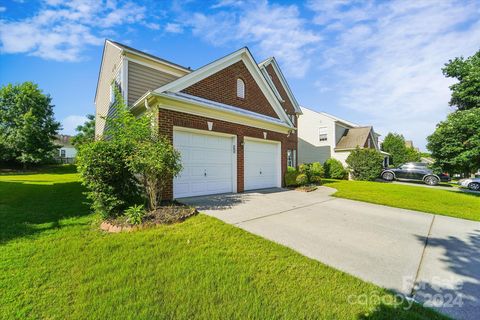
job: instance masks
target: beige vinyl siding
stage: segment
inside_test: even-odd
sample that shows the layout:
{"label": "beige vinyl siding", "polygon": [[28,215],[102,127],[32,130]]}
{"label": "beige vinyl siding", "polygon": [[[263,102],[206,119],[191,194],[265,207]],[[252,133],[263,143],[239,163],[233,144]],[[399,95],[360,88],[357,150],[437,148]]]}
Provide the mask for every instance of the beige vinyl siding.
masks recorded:
{"label": "beige vinyl siding", "polygon": [[95,102],[96,111],[95,114],[95,132],[96,136],[102,136],[105,125],[105,120],[101,118],[106,116],[108,113],[110,105],[110,85],[113,79],[117,76],[121,66],[122,55],[121,54],[121,50],[107,42],[105,46],[102,63],[97,86],[97,92]]}
{"label": "beige vinyl siding", "polygon": [[161,71],[132,61],[128,61],[128,104],[131,105],[148,91],[150,90],[154,90],[164,85],[177,79],[179,77]]}

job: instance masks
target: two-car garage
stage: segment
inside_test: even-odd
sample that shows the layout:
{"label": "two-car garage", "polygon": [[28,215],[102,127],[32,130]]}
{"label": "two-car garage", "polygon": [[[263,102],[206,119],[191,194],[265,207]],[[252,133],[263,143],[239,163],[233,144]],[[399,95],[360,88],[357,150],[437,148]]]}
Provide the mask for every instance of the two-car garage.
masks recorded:
{"label": "two-car garage", "polygon": [[[237,192],[237,185],[239,168],[243,168],[243,182],[244,190],[249,190],[276,187],[281,187],[281,146],[280,142],[245,137],[243,144],[243,158],[238,158],[237,136],[207,131],[176,127],[173,133],[173,145],[181,153],[183,169],[180,175],[173,181],[173,198],[178,198],[213,194]],[[243,166],[236,166],[239,161]]]}

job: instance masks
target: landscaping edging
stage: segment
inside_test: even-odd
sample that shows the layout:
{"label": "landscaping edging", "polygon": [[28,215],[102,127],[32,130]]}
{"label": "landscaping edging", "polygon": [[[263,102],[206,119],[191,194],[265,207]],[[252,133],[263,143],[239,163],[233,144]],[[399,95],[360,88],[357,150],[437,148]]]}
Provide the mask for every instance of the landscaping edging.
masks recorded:
{"label": "landscaping edging", "polygon": [[[151,212],[144,217],[144,221],[139,225],[135,225],[127,224],[123,221],[110,220],[106,220],[101,223],[100,228],[102,230],[110,233],[129,232],[135,231],[146,228],[159,225],[165,225],[182,222],[191,217],[199,213],[196,208],[184,206],[177,206],[173,207],[164,207],[156,211],[164,214],[158,215],[157,216],[155,212]],[[172,211],[172,215],[168,216],[165,216],[165,211]]]}

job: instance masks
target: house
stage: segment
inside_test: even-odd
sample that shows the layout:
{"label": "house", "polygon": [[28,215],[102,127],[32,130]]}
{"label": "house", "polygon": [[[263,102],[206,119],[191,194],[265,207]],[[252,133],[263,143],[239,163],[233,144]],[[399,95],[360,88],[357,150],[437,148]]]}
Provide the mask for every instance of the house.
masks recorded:
{"label": "house", "polygon": [[77,152],[76,148],[72,145],[71,140],[72,137],[68,135],[64,135],[60,134],[56,136],[55,141],[55,145],[59,146],[57,158],[57,161],[61,163],[73,163],[76,156]]}
{"label": "house", "polygon": [[375,132],[372,126],[362,126],[323,112],[318,112],[304,107],[300,107],[303,114],[299,119],[298,132],[298,137],[299,163],[304,163],[319,162],[324,163],[327,159],[332,158],[339,160],[346,167],[346,160],[351,151],[357,147],[364,148],[374,148],[384,154],[384,167],[388,162],[388,153],[382,152],[379,145],[379,134]]}
{"label": "house", "polygon": [[105,126],[104,118],[113,114],[115,102],[114,87],[117,86],[134,114],[141,114],[149,109],[157,111],[159,132],[168,138],[181,154],[183,169],[179,177],[170,182],[164,195],[166,199],[234,192],[282,186],[287,165],[296,165],[297,147],[297,120],[301,110],[274,57],[257,64],[249,50],[245,47],[194,70],[154,56],[108,39],[104,46],[95,99],[96,111],[96,137],[102,136]]}

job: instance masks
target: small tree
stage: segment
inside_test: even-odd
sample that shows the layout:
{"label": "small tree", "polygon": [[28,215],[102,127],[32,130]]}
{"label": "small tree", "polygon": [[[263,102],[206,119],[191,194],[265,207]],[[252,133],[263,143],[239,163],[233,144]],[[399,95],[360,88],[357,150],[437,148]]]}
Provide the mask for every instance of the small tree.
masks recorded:
{"label": "small tree", "polygon": [[409,162],[415,162],[420,160],[420,153],[414,149],[406,146],[404,137],[400,134],[394,133],[388,133],[383,141],[381,149],[386,152],[390,154],[390,161],[393,166],[398,166],[404,163]]}
{"label": "small tree", "polygon": [[124,210],[133,205],[142,201],[141,195],[135,175],[128,168],[125,156],[126,151],[123,145],[119,144],[114,141],[107,141],[101,140],[82,145],[77,155],[77,167],[82,179],[82,183],[87,189],[87,198],[92,201],[92,209],[96,212],[100,213],[104,218],[113,217],[122,214]]}
{"label": "small tree", "polygon": [[77,157],[77,164],[82,180],[82,184],[87,187],[87,197],[92,200],[92,209],[100,213],[105,217],[109,217],[119,215],[127,208],[142,201],[141,193],[134,173],[129,168],[127,160],[135,151],[136,146],[140,143],[151,138],[150,119],[146,116],[136,117],[128,110],[120,93],[116,91],[116,104],[112,106],[116,109],[115,115],[106,119],[105,135],[99,140],[80,145]]}
{"label": "small tree", "polygon": [[326,178],[339,179],[344,179],[349,175],[343,166],[343,165],[339,160],[332,158],[325,160],[324,167],[325,176]]}
{"label": "small tree", "polygon": [[77,147],[87,143],[92,142],[95,140],[95,116],[90,114],[86,116],[88,120],[82,125],[77,126],[76,129],[77,134],[72,138],[72,144]]}
{"label": "small tree", "polygon": [[161,203],[163,192],[167,183],[179,174],[182,169],[179,152],[175,150],[169,140],[164,137],[157,137],[155,134],[152,138],[142,142],[137,146],[134,153],[127,160],[130,170],[135,173],[141,175],[141,181],[148,196],[149,206],[149,210],[156,210]]}
{"label": "small tree", "polygon": [[357,147],[355,150],[350,153],[346,160],[353,179],[358,180],[374,180],[378,178],[383,168],[382,164],[383,160],[383,157],[381,153],[374,149],[369,148],[365,148],[361,149]]}
{"label": "small tree", "polygon": [[9,84],[0,88],[0,161],[21,163],[25,167],[29,165],[47,162],[53,159],[54,153],[57,147],[54,143],[55,136],[60,128],[60,123],[54,120],[53,106],[51,103],[51,97],[45,94],[39,89],[37,85],[31,82],[26,82],[16,85]]}

